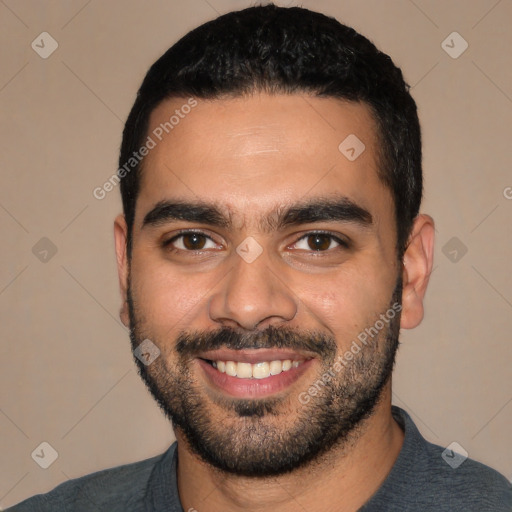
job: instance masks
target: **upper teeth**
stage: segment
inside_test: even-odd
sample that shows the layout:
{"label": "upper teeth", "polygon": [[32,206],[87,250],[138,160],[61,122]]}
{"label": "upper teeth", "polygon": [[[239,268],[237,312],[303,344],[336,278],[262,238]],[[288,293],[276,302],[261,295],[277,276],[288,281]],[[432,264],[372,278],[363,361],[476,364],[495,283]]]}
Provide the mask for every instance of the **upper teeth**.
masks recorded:
{"label": "upper teeth", "polygon": [[228,375],[240,378],[252,378],[261,379],[269,377],[271,375],[277,375],[284,371],[288,371],[293,367],[297,367],[304,361],[298,360],[277,360],[266,362],[260,362],[253,364],[244,362],[226,361],[217,360],[212,362],[213,366],[219,371]]}

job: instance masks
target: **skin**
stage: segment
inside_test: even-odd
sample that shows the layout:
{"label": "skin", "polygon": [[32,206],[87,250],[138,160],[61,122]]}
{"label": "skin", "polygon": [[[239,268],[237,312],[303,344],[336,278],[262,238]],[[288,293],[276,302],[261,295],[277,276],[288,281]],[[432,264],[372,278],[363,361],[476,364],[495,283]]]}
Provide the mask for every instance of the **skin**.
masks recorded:
{"label": "skin", "polygon": [[[378,311],[385,311],[400,272],[403,279],[401,328],[415,328],[423,319],[423,300],[432,266],[434,225],[429,215],[419,215],[415,220],[409,244],[401,263],[396,258],[396,231],[393,200],[389,189],[378,179],[377,140],[374,121],[366,105],[303,95],[279,95],[255,94],[249,97],[198,101],[198,105],[146,156],[134,223],[132,259],[129,263],[126,252],[126,224],[122,214],[115,219],[115,235],[120,284],[124,301],[120,318],[128,327],[127,292],[129,268],[132,288],[145,323],[156,338],[169,340],[170,345],[180,330],[211,330],[226,326],[246,332],[273,326],[297,327],[324,332],[336,338],[339,353],[345,352]],[[372,414],[349,444],[336,447],[309,467],[277,477],[253,479],[220,472],[196,457],[180,430],[175,431],[178,442],[178,484],[183,510],[214,511],[271,510],[354,511],[364,504],[379,487],[394,464],[403,442],[403,432],[391,416],[391,380]],[[280,207],[335,194],[343,195],[372,213],[372,225],[364,227],[353,222],[326,221],[290,226],[283,229],[264,229],[259,221]],[[162,200],[214,201],[230,213],[232,225],[225,228],[172,220],[157,226],[143,226],[144,217]],[[199,230],[214,239],[200,255],[162,247],[162,242],[186,227]],[[350,250],[333,244],[323,253],[312,251],[302,237],[317,229],[351,239]],[[171,99],[160,104],[151,115],[149,133],[185,103],[187,99]],[[366,150],[352,163],[339,152],[338,145],[351,133],[364,142]],[[263,249],[262,255],[249,264],[234,251],[247,237],[253,237]],[[318,379],[319,365],[314,362],[286,393],[298,395]],[[301,405],[295,401],[293,408],[268,420],[283,428]],[[193,377],[207,394],[208,383],[197,364],[190,364]],[[229,420],[222,409],[212,402],[210,415],[220,424]],[[163,357],[174,358],[171,346],[160,346]]]}

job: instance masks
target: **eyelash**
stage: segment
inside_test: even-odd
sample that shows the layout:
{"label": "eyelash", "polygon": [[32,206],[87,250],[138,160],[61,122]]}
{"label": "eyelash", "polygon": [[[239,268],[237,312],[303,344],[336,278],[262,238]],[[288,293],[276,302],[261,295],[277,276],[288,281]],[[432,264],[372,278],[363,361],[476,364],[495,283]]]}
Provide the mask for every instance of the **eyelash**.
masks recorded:
{"label": "eyelash", "polygon": [[310,236],[319,235],[323,235],[329,237],[333,241],[339,244],[339,247],[332,249],[328,249],[324,251],[318,251],[310,250],[314,254],[320,254],[324,253],[331,252],[336,249],[349,249],[350,245],[348,241],[343,239],[336,235],[328,231],[317,230],[319,231],[313,231],[306,233],[299,238],[293,245],[297,244],[300,241],[306,239]]}
{"label": "eyelash", "polygon": [[[203,236],[209,240],[214,241],[210,236],[203,232],[194,230],[186,229],[187,230],[182,230],[168,240],[163,241],[162,246],[164,248],[169,248],[173,242],[187,235],[195,234]],[[183,251],[183,249],[178,249],[172,248],[173,250],[178,251]],[[189,250],[185,252],[200,252],[200,250],[198,251]]]}
{"label": "eyelash", "polygon": [[[318,230],[320,231],[311,231],[306,233],[296,240],[292,245],[296,244],[302,240],[306,239],[310,236],[319,235],[324,235],[330,237],[332,241],[334,241],[339,244],[339,248],[347,249],[351,248],[349,242],[327,231]],[[197,234],[203,236],[213,242],[216,243],[210,236],[201,231],[197,231],[188,229],[180,231],[175,235],[162,243],[162,247],[166,249],[179,239],[186,235]],[[199,253],[204,250],[187,250],[172,248],[174,252],[182,251],[192,253]],[[328,249],[324,251],[318,251],[310,250],[314,254],[318,254],[330,252],[334,249]]]}

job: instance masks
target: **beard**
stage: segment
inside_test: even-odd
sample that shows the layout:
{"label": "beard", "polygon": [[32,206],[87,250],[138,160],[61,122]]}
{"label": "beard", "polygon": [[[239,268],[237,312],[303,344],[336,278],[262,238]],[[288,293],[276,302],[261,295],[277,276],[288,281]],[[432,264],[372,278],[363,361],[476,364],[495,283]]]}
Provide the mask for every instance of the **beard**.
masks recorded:
{"label": "beard", "polygon": [[[349,362],[336,366],[341,356],[335,339],[320,332],[270,327],[263,331],[243,333],[225,327],[215,331],[180,331],[174,341],[151,336],[150,325],[146,325],[138,309],[136,298],[128,287],[128,302],[130,318],[130,337],[133,351],[146,339],[150,339],[162,353],[148,366],[135,357],[140,376],[163,411],[183,437],[192,451],[208,464],[228,473],[251,477],[265,477],[281,475],[318,461],[335,446],[345,448],[361,434],[364,421],[371,416],[391,375],[399,342],[400,312],[402,282],[399,278],[387,310],[396,313],[374,336],[368,344],[364,344]],[[230,397],[213,392],[200,385],[192,369],[194,359],[202,352],[221,348],[236,350],[262,348],[283,348],[314,353],[321,365],[317,378],[312,383],[322,383],[307,401],[299,399],[299,393],[289,393],[284,396],[255,399]],[[382,315],[377,314],[368,327],[377,324]],[[334,378],[321,380],[328,371]]]}

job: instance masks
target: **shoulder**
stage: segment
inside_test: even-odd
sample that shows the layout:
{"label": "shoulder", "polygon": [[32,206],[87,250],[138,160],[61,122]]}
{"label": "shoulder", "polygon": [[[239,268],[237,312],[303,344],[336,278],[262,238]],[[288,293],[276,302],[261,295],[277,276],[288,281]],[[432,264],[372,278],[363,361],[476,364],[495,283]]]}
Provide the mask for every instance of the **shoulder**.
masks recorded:
{"label": "shoulder", "polygon": [[104,510],[108,510],[112,512],[130,510],[139,510],[148,486],[148,482],[155,467],[159,465],[163,458],[172,457],[175,447],[174,443],[164,454],[145,460],[100,471],[62,483],[48,493],[34,496],[10,508],[5,512],[44,512]]}
{"label": "shoulder", "polygon": [[425,441],[425,451],[427,455],[423,478],[424,483],[431,486],[431,492],[437,495],[436,499],[450,505],[449,509],[454,511],[463,510],[496,511],[512,512],[512,485],[505,477],[495,470],[464,455],[460,455],[455,449],[445,448]]}
{"label": "shoulder", "polygon": [[463,512],[473,511],[484,512],[510,512],[512,508],[512,486],[505,477],[493,469],[453,450],[451,444],[447,449],[425,440],[408,414],[397,407],[393,407],[393,415],[405,432],[404,444],[392,470],[381,487],[363,510],[390,510],[413,511],[413,510]]}

